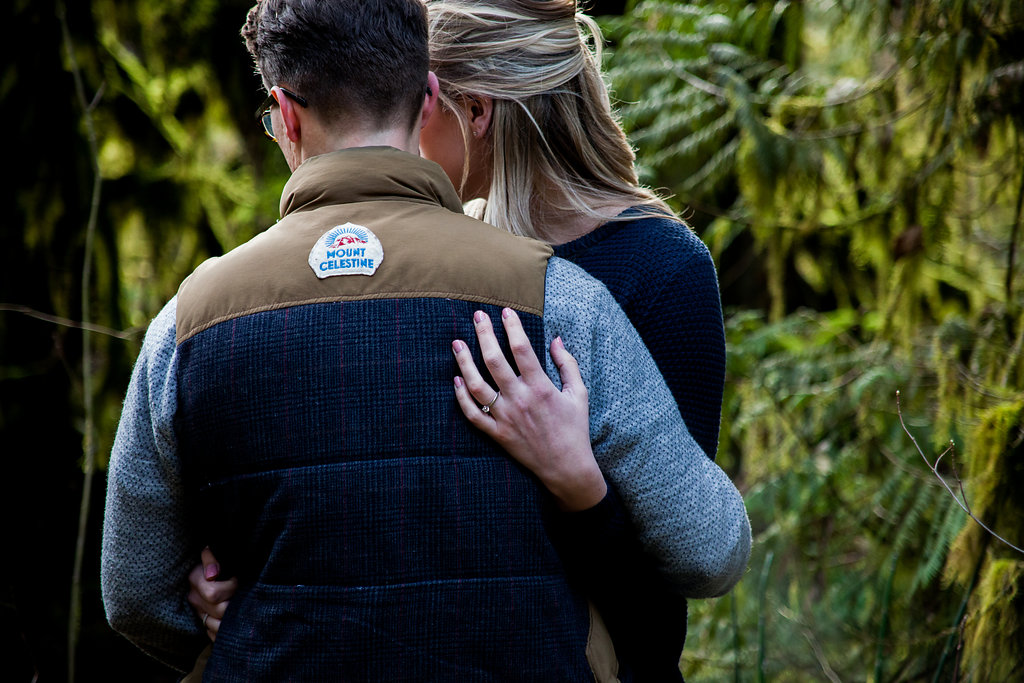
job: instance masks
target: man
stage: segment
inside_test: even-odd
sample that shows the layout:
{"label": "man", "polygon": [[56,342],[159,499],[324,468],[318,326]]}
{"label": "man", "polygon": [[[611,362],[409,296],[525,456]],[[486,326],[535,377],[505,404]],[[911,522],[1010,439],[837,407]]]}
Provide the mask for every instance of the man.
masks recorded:
{"label": "man", "polygon": [[515,309],[538,357],[556,335],[582,360],[590,394],[594,452],[614,488],[582,518],[587,525],[605,525],[609,546],[594,549],[594,557],[624,546],[615,490],[625,499],[643,544],[682,593],[718,595],[737,581],[749,554],[749,526],[736,488],[694,443],[649,355],[606,289],[539,243],[517,238],[465,217],[453,187],[439,167],[417,157],[419,130],[436,108],[437,81],[428,71],[425,12],[418,0],[265,0],[252,9],[243,32],[269,93],[265,120],[293,172],[281,198],[282,220],[252,241],[197,268],[151,325],[136,366],[111,459],[102,558],[104,603],[111,624],[149,653],[184,671],[190,666],[203,630],[186,601],[188,571],[207,542],[239,585],[205,670],[213,680],[611,680],[616,666],[586,599],[569,580],[550,531],[560,514],[535,479],[465,422],[452,395],[452,338],[470,339],[472,313]]}

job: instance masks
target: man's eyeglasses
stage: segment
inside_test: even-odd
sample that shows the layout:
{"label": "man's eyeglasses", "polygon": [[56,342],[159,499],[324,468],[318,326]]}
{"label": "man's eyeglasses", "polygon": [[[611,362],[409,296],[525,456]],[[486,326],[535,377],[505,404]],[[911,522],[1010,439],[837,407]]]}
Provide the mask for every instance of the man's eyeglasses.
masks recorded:
{"label": "man's eyeglasses", "polygon": [[[272,88],[272,90],[257,110],[254,117],[261,123],[265,135],[272,141],[276,141],[271,115],[271,107],[278,103]],[[306,99],[278,85],[277,89],[292,99],[297,103],[304,108],[308,106]]]}

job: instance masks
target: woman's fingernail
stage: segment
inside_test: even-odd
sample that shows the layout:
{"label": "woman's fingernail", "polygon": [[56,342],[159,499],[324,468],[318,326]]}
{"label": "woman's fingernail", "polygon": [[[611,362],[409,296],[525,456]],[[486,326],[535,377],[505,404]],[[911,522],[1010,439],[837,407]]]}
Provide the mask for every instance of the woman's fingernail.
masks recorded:
{"label": "woman's fingernail", "polygon": [[507,318],[511,316],[512,312],[513,311],[509,308],[504,308],[502,311],[502,317],[507,319]]}
{"label": "woman's fingernail", "polygon": [[483,322],[486,316],[485,315],[482,311],[476,311],[474,314],[474,321],[478,323],[479,323]]}
{"label": "woman's fingernail", "polygon": [[463,385],[463,381],[461,377],[459,376],[455,376],[454,379],[454,383],[456,388],[461,388]]}
{"label": "woman's fingernail", "polygon": [[561,337],[559,336],[555,338],[554,343],[560,348],[564,348],[564,344]]}
{"label": "woman's fingernail", "polygon": [[210,564],[205,567],[204,574],[205,578],[209,580],[215,578],[219,573],[219,566],[216,564]]}
{"label": "woman's fingernail", "polygon": [[457,354],[462,350],[463,346],[462,342],[458,340],[452,341],[452,348],[454,353]]}

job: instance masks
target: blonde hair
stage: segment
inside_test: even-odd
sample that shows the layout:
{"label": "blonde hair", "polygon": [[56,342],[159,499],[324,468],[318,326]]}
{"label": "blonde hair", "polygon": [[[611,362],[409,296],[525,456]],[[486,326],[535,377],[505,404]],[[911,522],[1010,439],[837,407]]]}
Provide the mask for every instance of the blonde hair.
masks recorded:
{"label": "blonde hair", "polygon": [[[601,33],[594,19],[578,11],[576,0],[427,0],[429,22],[431,68],[439,78],[441,104],[457,117],[468,150],[469,122],[461,104],[471,95],[492,97],[492,176],[483,220],[516,234],[538,237],[537,218],[556,213],[583,214],[602,222],[613,220],[623,204],[642,206],[659,215],[673,216],[665,202],[637,182],[634,153],[611,107],[608,92],[600,71]],[[468,174],[468,151],[461,180],[464,187]]]}

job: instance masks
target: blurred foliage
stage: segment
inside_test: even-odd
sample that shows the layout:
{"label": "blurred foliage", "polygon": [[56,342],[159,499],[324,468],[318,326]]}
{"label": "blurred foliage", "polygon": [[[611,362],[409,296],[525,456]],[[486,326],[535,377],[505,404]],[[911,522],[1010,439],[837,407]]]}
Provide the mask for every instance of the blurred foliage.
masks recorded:
{"label": "blurred foliage", "polygon": [[[1021,623],[1024,558],[975,525],[941,486],[926,464],[948,449],[939,469],[955,490],[961,477],[972,512],[1009,541],[1023,545],[1024,368],[1020,250],[1024,181],[1024,5],[1014,0],[723,2],[636,2],[629,15],[604,22],[614,47],[609,74],[647,183],[667,190],[710,247],[718,262],[727,316],[729,363],[719,460],[742,486],[756,536],[750,574],[728,599],[691,604],[691,630],[682,664],[688,680],[749,680],[1011,680],[1024,676],[1024,628]],[[896,390],[909,428],[925,450],[919,455],[897,417]]]}
{"label": "blurred foliage", "polygon": [[[1024,325],[1020,257],[1024,182],[1024,5],[1017,0],[721,1],[715,2],[629,2],[624,16],[606,18],[609,76],[646,182],[669,192],[716,256],[727,313],[728,372],[719,459],[744,491],[756,538],[749,574],[728,598],[690,602],[690,633],[682,664],[688,680],[1008,680],[1024,677],[1023,558],[970,521],[937,480],[899,424],[895,394],[900,389],[902,415],[931,462],[955,442],[938,470],[954,485],[962,477],[973,513],[1010,542],[1024,543],[1020,490],[1024,490]],[[251,0],[16,2],[4,7],[18,38],[2,44],[0,95],[15,179],[3,186],[10,212],[0,235],[0,432],[8,457],[5,540],[34,567],[4,581],[2,651],[5,678],[53,680],[66,672],[67,596],[82,485],[83,372],[93,375],[101,462],[109,451],[129,374],[145,326],[195,265],[248,239],[274,221],[287,166],[252,118],[262,90],[238,34]],[[98,595],[99,512],[90,519],[79,678],[175,680],[106,627]],[[92,180],[85,117],[97,129],[102,185],[90,295],[93,323],[122,334],[92,333],[92,358],[82,359],[81,277]],[[88,102],[76,99],[72,61],[60,35],[64,16]],[[89,492],[100,509],[102,483]]]}
{"label": "blurred foliage", "polygon": [[[4,519],[21,521],[6,528],[5,545],[31,561],[34,570],[11,573],[3,588],[0,652],[4,680],[57,680],[68,677],[68,601],[83,482],[84,372],[91,375],[100,467],[106,464],[131,368],[147,324],[195,265],[250,238],[277,218],[278,190],[289,172],[276,147],[264,139],[252,113],[264,95],[238,33],[252,0],[35,2],[17,0],[3,8],[17,39],[4,42],[0,91],[13,176],[3,187],[9,212],[0,236],[0,432],[9,461]],[[173,676],[107,628],[98,596],[98,550],[104,488],[100,477],[88,493],[94,503],[88,522],[77,678],[125,680],[174,680]],[[92,323],[90,358],[83,359],[82,277],[95,166],[102,178],[88,295]],[[87,141],[88,123],[96,132],[99,158],[93,159]],[[75,93],[76,66],[85,90],[83,103]]]}

